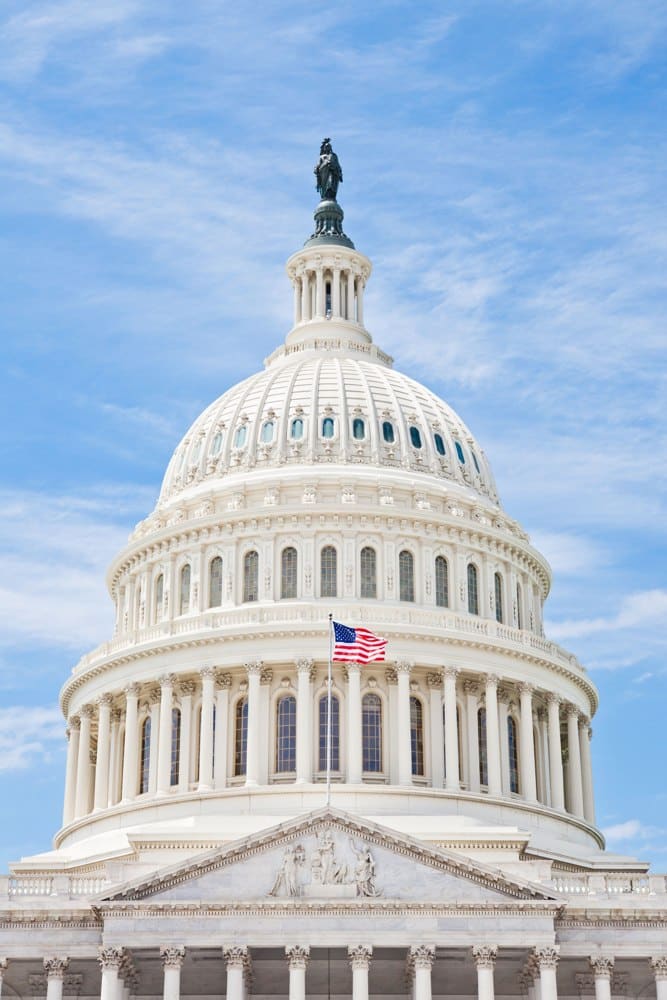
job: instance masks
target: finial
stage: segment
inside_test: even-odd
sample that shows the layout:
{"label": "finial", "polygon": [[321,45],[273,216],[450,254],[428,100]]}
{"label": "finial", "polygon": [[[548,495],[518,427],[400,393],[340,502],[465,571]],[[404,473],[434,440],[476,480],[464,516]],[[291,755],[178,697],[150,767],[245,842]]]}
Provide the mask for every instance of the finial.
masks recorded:
{"label": "finial", "polygon": [[315,223],[315,231],[304,246],[310,246],[324,243],[341,245],[354,249],[354,244],[343,232],[342,225],[344,214],[336,199],[339,184],[344,180],[338,157],[332,148],[330,138],[326,136],[321,143],[319,159],[314,169],[316,180],[316,188],[320,196],[321,200],[314,213]]}

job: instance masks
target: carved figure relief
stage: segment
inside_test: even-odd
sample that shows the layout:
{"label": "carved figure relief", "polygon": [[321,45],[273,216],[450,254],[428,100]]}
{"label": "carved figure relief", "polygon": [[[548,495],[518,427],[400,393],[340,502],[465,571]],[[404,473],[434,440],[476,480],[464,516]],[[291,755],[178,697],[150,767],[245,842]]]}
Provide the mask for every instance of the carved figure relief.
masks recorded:
{"label": "carved figure relief", "polygon": [[269,895],[276,897],[302,897],[333,896],[342,898],[373,897],[382,895],[376,884],[376,864],[370,846],[366,842],[357,846],[350,837],[348,844],[348,857],[351,852],[353,860],[345,861],[340,858],[341,845],[337,843],[332,831],[327,828],[316,834],[314,845],[308,856],[304,846],[300,844],[286,848]]}

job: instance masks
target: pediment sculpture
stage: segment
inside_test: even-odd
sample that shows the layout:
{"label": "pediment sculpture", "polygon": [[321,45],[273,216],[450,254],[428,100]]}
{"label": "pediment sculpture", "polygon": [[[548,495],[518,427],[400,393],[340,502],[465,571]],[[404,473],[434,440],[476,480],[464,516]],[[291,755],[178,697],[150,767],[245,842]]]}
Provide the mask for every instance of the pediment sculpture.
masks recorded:
{"label": "pediment sculpture", "polygon": [[[346,850],[335,840],[331,829],[325,828],[316,834],[314,846],[309,850],[301,843],[289,845],[285,850],[269,894],[275,897],[319,897],[323,896],[344,898],[363,897],[374,897],[382,895],[376,884],[376,864],[370,846],[363,842],[357,844],[351,836],[347,838]],[[345,850],[346,859],[341,861],[341,853]]]}

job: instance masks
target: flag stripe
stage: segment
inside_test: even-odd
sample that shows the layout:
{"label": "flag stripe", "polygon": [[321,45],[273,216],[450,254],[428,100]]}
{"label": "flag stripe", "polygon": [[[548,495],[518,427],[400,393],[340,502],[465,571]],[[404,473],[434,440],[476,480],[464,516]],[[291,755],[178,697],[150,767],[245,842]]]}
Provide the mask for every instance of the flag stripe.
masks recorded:
{"label": "flag stripe", "polygon": [[363,664],[374,662],[384,661],[387,641],[377,636],[369,630],[364,628],[354,628],[337,622],[333,622],[335,642],[332,659],[338,662],[355,662]]}

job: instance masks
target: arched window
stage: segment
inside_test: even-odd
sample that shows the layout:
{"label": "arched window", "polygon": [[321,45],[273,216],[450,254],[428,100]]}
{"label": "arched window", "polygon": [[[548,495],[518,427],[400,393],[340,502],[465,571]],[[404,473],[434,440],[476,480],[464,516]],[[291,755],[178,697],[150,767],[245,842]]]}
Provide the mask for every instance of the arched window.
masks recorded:
{"label": "arched window", "polygon": [[[331,771],[340,771],[340,708],[339,699],[332,694],[331,699]],[[319,699],[319,771],[325,771],[327,767],[327,708],[328,698],[326,694]]]}
{"label": "arched window", "polygon": [[273,421],[269,420],[264,422],[261,429],[260,438],[262,443],[271,443],[273,439],[274,431],[274,425]]}
{"label": "arched window", "polygon": [[422,704],[419,698],[412,696],[410,699],[410,719],[411,753],[412,774],[416,776],[424,776],[424,744],[423,721],[423,711]]}
{"label": "arched window", "polygon": [[442,456],[445,456],[446,452],[444,440],[441,434],[435,432],[434,436],[434,440],[437,453]]}
{"label": "arched window", "polygon": [[461,464],[465,464],[465,456],[460,442],[455,441],[455,447],[458,458]]}
{"label": "arched window", "polygon": [[478,743],[479,765],[479,779],[481,785],[488,785],[488,766],[487,743],[486,712],[485,708],[478,709]]}
{"label": "arched window", "polygon": [[361,549],[360,558],[360,594],[361,598],[377,598],[376,552],[374,548],[367,546]]}
{"label": "arched window", "polygon": [[296,700],[294,696],[288,695],[281,698],[278,702],[276,712],[277,727],[276,734],[276,773],[287,773],[296,771]]}
{"label": "arched window", "polygon": [[477,567],[473,564],[469,563],[467,569],[468,610],[468,613],[478,615],[479,613],[478,574]]}
{"label": "arched window", "polygon": [[164,576],[161,572],[156,579],[155,586],[154,621],[157,623],[162,619],[164,598]]}
{"label": "arched window", "polygon": [[181,728],[181,711],[177,708],[173,708],[171,722],[171,759],[170,786],[177,786],[179,782],[180,752]]}
{"label": "arched window", "polygon": [[218,607],[222,604],[222,557],[216,556],[211,561],[209,567],[209,608]]}
{"label": "arched window", "polygon": [[149,788],[149,775],[150,755],[151,733],[151,718],[149,715],[144,721],[141,728],[140,759],[140,773],[139,792],[142,794],[147,792]]}
{"label": "arched window", "polygon": [[496,572],[494,575],[495,613],[496,621],[502,624],[503,620],[503,581],[500,573]]}
{"label": "arched window", "polygon": [[295,418],[291,424],[291,438],[295,440],[299,440],[303,437],[304,423],[301,418]]}
{"label": "arched window", "polygon": [[333,417],[325,417],[322,422],[322,437],[326,439],[330,439],[334,437],[335,426]]}
{"label": "arched window", "polygon": [[448,607],[448,566],[447,561],[442,555],[435,558],[435,602],[437,607]]}
{"label": "arched window", "polygon": [[471,449],[471,454],[476,471],[479,475],[481,471],[478,460],[475,451]]}
{"label": "arched window", "polygon": [[243,602],[250,602],[258,600],[259,564],[259,559],[257,551],[251,550],[245,554],[244,559],[243,584]]}
{"label": "arched window", "polygon": [[365,423],[363,419],[359,418],[354,418],[352,425],[352,432],[354,440],[363,440],[365,437]]}
{"label": "arched window", "polygon": [[507,722],[508,730],[508,749],[509,763],[510,785],[510,791],[514,793],[519,793],[518,743],[517,734],[517,725],[515,720],[512,716],[508,716]]}
{"label": "arched window", "polygon": [[394,443],[395,439],[395,434],[393,424],[389,421],[384,421],[382,424],[382,430],[383,438],[385,442],[390,444]]}
{"label": "arched window", "polygon": [[410,437],[411,442],[414,448],[421,449],[422,445],[421,434],[419,430],[415,425],[411,425],[409,429]]}
{"label": "arched window", "polygon": [[516,591],[517,619],[517,627],[522,630],[522,622],[523,618],[522,613],[522,589],[520,583],[517,582]]}
{"label": "arched window", "polygon": [[337,598],[337,552],[334,546],[324,546],[321,551],[321,560],[320,587],[321,597],[332,598]]}
{"label": "arched window", "polygon": [[362,763],[363,771],[376,773],[382,771],[382,703],[378,694],[370,693],[365,695],[362,700]]}
{"label": "arched window", "polygon": [[414,577],[414,558],[411,552],[403,549],[399,554],[399,600],[412,602],[415,600]]}
{"label": "arched window", "polygon": [[246,425],[242,425],[236,430],[234,438],[234,445],[236,448],[240,448],[244,446],[246,442],[247,434],[247,429]]}
{"label": "arched window", "polygon": [[248,717],[248,704],[247,699],[243,698],[236,703],[235,714],[234,749],[234,776],[242,776],[246,774],[247,760],[247,739]]}
{"label": "arched window", "polygon": [[214,437],[212,442],[211,449],[211,454],[214,456],[218,455],[221,449],[222,445],[223,436],[221,432],[217,432]]}
{"label": "arched window", "polygon": [[286,547],[281,554],[281,599],[291,599],[297,597],[297,568],[298,562],[296,549],[293,547]]}
{"label": "arched window", "polygon": [[191,570],[190,564],[186,564],[181,568],[180,577],[180,596],[179,613],[182,615],[188,613],[190,609]]}

